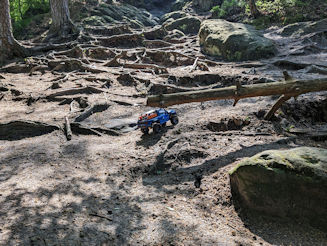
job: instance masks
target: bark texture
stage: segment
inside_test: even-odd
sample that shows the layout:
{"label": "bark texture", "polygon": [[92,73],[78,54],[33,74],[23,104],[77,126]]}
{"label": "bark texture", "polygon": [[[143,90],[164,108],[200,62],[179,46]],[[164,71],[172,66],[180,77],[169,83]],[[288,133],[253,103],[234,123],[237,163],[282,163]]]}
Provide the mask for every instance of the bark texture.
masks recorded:
{"label": "bark texture", "polygon": [[303,94],[310,92],[325,91],[327,90],[327,78],[320,78],[322,79],[304,80],[298,80],[278,82],[239,86],[234,86],[216,89],[212,89],[189,92],[185,92],[172,94],[166,94],[148,97],[147,106],[158,107],[166,107],[179,104],[194,102],[201,102],[213,100],[232,99],[237,101],[244,98],[263,96],[280,95],[293,96]]}
{"label": "bark texture", "polygon": [[9,4],[9,0],[0,0],[0,64],[13,57],[14,55],[19,56],[23,56],[26,54],[26,50],[16,41],[13,35],[12,28],[10,13]]}
{"label": "bark texture", "polygon": [[260,13],[257,8],[256,5],[255,0],[248,0],[249,5],[250,9],[251,15],[256,18],[257,17],[261,14]]}
{"label": "bark texture", "polygon": [[70,17],[69,7],[68,0],[50,0],[51,12],[52,18],[52,22],[48,38],[58,37],[61,38],[66,38],[73,34],[75,29],[74,25],[71,20]]}

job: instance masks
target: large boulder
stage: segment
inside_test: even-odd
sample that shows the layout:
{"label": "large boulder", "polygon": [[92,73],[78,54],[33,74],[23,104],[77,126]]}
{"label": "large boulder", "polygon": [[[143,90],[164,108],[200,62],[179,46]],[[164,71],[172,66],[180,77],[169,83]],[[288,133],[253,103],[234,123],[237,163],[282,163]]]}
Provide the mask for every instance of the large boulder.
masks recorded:
{"label": "large boulder", "polygon": [[233,196],[239,202],[241,206],[273,216],[284,217],[288,217],[301,222],[307,222],[313,226],[327,231],[327,150],[325,149],[306,147],[301,147],[288,150],[271,150],[260,153],[250,158],[245,159],[230,172],[230,180]]}
{"label": "large boulder", "polygon": [[156,26],[157,22],[156,18],[152,16],[153,15],[143,9],[139,9],[131,5],[127,4],[112,4],[100,3],[91,13],[91,17],[87,17],[83,20],[83,24],[93,26],[104,26],[107,24],[116,24],[124,22],[128,24],[133,28],[142,28],[145,26]]}
{"label": "large boulder", "polygon": [[171,10],[172,11],[176,11],[181,10],[190,2],[192,1],[190,0],[176,0],[172,3]]}
{"label": "large boulder", "polygon": [[165,26],[166,30],[171,31],[175,29],[179,30],[186,34],[197,34],[200,28],[201,22],[199,18],[191,16],[185,16],[187,17],[180,18],[176,20],[166,21],[164,24],[164,28]]}
{"label": "large boulder", "polygon": [[249,25],[238,23],[233,23],[219,19],[207,20],[202,22],[199,34],[201,47],[203,52],[208,55],[220,57],[229,61],[234,61],[253,60],[271,57],[276,53],[276,49],[272,41],[264,37],[253,27]]}

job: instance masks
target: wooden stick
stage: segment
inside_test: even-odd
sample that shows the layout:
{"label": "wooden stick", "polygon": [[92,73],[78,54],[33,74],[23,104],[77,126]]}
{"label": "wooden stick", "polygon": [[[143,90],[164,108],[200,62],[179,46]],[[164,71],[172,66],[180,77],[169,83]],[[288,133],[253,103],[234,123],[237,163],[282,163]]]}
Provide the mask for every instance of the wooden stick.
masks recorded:
{"label": "wooden stick", "polygon": [[68,117],[65,117],[65,130],[67,139],[69,142],[72,138],[72,132],[70,124]]}
{"label": "wooden stick", "polygon": [[270,120],[275,113],[281,106],[281,105],[292,97],[291,95],[282,95],[273,106],[269,111],[269,112],[266,113],[264,117],[265,120]]}

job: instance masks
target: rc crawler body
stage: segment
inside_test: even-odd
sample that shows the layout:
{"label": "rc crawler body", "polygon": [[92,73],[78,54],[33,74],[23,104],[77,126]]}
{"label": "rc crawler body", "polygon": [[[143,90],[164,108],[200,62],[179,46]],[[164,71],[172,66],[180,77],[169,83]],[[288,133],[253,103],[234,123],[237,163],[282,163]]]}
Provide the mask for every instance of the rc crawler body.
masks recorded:
{"label": "rc crawler body", "polygon": [[178,118],[177,114],[175,110],[167,110],[160,108],[161,109],[152,110],[148,112],[147,112],[140,116],[138,122],[138,126],[144,134],[148,134],[150,128],[152,128],[154,133],[158,133],[162,131],[162,127],[165,127],[167,122],[170,121],[173,125],[177,125],[179,121]]}

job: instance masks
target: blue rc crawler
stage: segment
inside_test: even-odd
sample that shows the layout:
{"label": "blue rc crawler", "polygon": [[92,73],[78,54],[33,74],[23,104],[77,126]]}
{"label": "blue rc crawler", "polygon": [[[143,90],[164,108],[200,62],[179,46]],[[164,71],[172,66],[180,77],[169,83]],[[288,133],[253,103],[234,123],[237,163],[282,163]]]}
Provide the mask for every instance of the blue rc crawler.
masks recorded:
{"label": "blue rc crawler", "polygon": [[138,126],[144,134],[148,133],[150,128],[153,128],[153,133],[157,133],[161,132],[162,128],[162,127],[166,126],[166,122],[170,120],[173,125],[175,125],[179,123],[178,119],[177,114],[175,110],[166,110],[161,108],[159,109],[158,109],[147,112],[139,117],[138,124]]}

